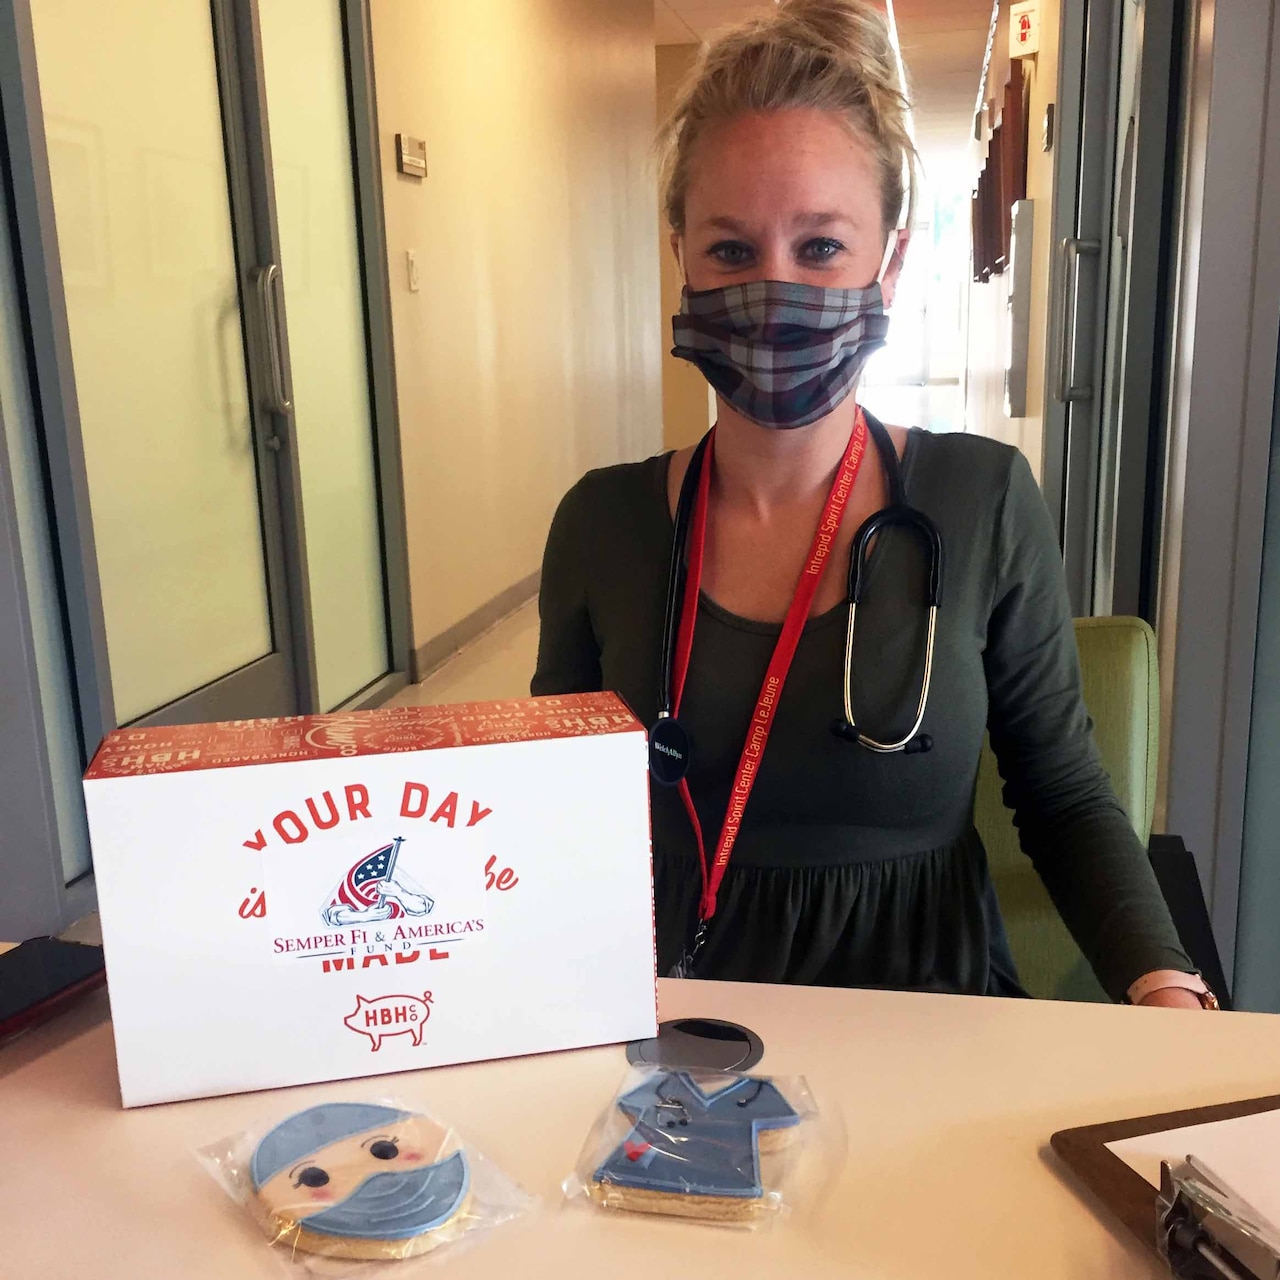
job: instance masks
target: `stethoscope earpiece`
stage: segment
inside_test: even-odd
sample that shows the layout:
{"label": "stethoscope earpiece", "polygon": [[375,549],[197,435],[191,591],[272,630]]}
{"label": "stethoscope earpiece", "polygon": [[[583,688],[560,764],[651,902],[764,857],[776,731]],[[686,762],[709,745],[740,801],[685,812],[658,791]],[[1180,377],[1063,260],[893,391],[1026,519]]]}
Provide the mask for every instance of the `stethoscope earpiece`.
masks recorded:
{"label": "stethoscope earpiece", "polygon": [[[843,717],[838,717],[830,727],[831,734],[845,742],[858,743],[864,741],[856,726]],[[921,734],[912,738],[899,748],[904,755],[926,753],[933,749],[933,740],[930,734]]]}
{"label": "stethoscope earpiece", "polygon": [[848,742],[857,743],[859,736],[856,727],[843,717],[838,717],[830,727],[831,733],[836,737]]}

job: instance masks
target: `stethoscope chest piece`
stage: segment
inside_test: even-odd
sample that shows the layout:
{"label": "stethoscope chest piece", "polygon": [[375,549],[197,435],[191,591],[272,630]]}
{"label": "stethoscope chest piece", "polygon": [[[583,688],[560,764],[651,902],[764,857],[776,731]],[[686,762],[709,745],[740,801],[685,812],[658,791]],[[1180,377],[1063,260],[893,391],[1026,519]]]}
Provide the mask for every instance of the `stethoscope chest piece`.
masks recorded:
{"label": "stethoscope chest piece", "polygon": [[661,715],[649,731],[648,742],[650,771],[654,781],[666,786],[676,786],[688,773],[691,757],[691,743],[688,733],[677,719],[670,715]]}

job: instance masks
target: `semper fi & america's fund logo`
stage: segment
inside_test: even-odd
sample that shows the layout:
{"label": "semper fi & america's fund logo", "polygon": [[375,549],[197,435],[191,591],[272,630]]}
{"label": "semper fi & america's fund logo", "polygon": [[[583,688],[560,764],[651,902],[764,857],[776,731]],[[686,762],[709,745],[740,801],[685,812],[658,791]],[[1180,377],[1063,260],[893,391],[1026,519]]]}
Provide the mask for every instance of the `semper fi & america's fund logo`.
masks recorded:
{"label": "semper fi & america's fund logo", "polygon": [[[330,834],[339,805],[328,790],[306,804],[306,814],[326,820],[306,823],[300,807],[277,814],[268,828],[279,842],[257,831],[248,848],[264,847],[272,954],[282,961],[316,961],[323,972],[361,970],[448,959],[454,946],[475,944],[484,935],[486,875],[482,836],[470,831],[492,810],[473,801],[470,822],[456,792],[448,792],[431,811],[427,785],[408,781],[398,793],[397,826],[414,825],[416,830],[374,840],[343,825]],[[378,795],[366,787],[347,787],[351,821],[377,817]]]}

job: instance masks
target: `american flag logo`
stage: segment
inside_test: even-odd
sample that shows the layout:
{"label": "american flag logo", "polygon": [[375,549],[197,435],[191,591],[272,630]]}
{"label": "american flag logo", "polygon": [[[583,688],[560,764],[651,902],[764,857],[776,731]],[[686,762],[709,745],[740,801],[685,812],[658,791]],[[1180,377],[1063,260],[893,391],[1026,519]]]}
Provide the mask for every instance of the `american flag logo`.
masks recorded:
{"label": "american flag logo", "polygon": [[404,838],[399,837],[357,861],[347,872],[329,897],[320,914],[327,924],[337,927],[362,923],[376,923],[407,917],[428,915],[434,908],[434,900],[403,873],[397,871],[397,858]]}
{"label": "american flag logo", "polygon": [[[355,864],[346,874],[329,903],[330,907],[345,906],[358,910],[381,906],[383,901],[382,890],[393,874],[395,857],[401,841],[397,840],[382,847]],[[400,918],[406,914],[398,901],[392,901],[390,919]]]}

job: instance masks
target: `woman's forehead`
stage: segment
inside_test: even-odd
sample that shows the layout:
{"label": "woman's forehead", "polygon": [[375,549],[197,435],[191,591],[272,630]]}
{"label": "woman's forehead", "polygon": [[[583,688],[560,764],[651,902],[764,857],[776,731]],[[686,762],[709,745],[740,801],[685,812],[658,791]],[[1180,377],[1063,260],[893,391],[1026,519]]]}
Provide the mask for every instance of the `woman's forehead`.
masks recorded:
{"label": "woman's forehead", "polygon": [[749,225],[830,226],[840,219],[858,228],[880,223],[880,172],[870,144],[835,113],[806,109],[753,113],[713,122],[701,135],[690,157],[686,222],[730,230],[725,224],[735,222],[745,231]]}

